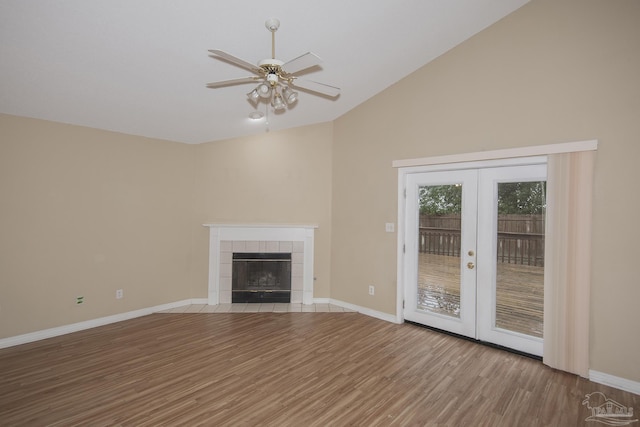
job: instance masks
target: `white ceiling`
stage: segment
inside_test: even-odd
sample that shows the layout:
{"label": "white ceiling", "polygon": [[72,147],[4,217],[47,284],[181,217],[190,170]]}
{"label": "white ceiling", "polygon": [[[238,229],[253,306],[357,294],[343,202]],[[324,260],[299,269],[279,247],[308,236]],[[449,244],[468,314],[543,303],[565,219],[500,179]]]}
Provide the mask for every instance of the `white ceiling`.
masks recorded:
{"label": "white ceiling", "polygon": [[207,82],[249,76],[246,70],[208,56],[208,49],[220,49],[254,64],[271,56],[271,35],[264,25],[265,19],[277,17],[282,24],[276,35],[276,58],[287,61],[311,50],[323,59],[321,68],[305,74],[304,78],[340,87],[343,93],[335,100],[302,92],[296,105],[282,114],[270,114],[269,128],[275,130],[329,121],[335,119],[473,35],[525,4],[528,0],[274,0],[267,1],[239,0],[0,0],[0,112],[186,143],[199,143],[264,132],[266,128],[264,121],[250,121],[247,116],[254,109],[245,96],[255,85],[242,85],[216,89],[204,88]]}

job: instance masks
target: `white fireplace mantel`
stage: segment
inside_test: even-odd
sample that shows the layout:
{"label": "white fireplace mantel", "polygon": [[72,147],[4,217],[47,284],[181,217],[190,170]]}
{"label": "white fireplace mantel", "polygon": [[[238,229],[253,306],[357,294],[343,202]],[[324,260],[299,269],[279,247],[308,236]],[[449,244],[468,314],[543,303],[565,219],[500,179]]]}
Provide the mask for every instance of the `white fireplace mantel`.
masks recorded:
{"label": "white fireplace mantel", "polygon": [[[254,247],[257,252],[277,242],[284,242],[288,243],[299,242],[303,245],[302,288],[302,304],[313,304],[314,260],[314,236],[317,225],[277,224],[240,224],[212,223],[203,225],[210,228],[209,258],[208,305],[218,305],[221,301],[220,293],[221,289],[221,270],[221,242],[244,242],[248,245]],[[246,252],[251,252],[251,249],[245,249]]]}

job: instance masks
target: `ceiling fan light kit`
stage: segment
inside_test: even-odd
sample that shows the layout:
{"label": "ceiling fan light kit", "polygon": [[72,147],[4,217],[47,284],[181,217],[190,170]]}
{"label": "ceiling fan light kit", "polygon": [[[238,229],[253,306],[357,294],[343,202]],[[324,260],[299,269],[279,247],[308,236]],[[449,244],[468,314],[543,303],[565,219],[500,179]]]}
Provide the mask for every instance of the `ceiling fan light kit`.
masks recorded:
{"label": "ceiling fan light kit", "polygon": [[255,90],[256,90],[260,97],[265,98],[270,98],[271,94],[271,88],[268,84],[262,83],[260,84],[259,84]]}
{"label": "ceiling fan light kit", "polygon": [[205,86],[214,89],[234,85],[259,82],[257,86],[247,94],[248,100],[256,106],[262,101],[266,102],[277,112],[281,112],[295,104],[298,99],[299,93],[293,88],[298,88],[334,98],[340,94],[340,88],[316,82],[297,78],[296,74],[300,72],[319,65],[322,61],[318,56],[310,52],[304,54],[287,62],[282,61],[275,58],[275,33],[281,24],[277,18],[272,18],[265,21],[265,26],[272,34],[272,58],[260,60],[256,66],[221,50],[209,50],[212,57],[226,61],[252,72],[254,76],[210,83]]}
{"label": "ceiling fan light kit", "polygon": [[285,105],[280,94],[275,94],[272,100],[272,105],[276,111],[280,111],[285,109]]}
{"label": "ceiling fan light kit", "polygon": [[297,101],[298,97],[298,93],[295,91],[293,91],[288,87],[284,89],[282,93],[286,103],[290,105]]}
{"label": "ceiling fan light kit", "polygon": [[257,90],[258,89],[255,89],[253,90],[247,94],[247,98],[248,97],[250,101],[255,102],[260,98],[260,96]]}

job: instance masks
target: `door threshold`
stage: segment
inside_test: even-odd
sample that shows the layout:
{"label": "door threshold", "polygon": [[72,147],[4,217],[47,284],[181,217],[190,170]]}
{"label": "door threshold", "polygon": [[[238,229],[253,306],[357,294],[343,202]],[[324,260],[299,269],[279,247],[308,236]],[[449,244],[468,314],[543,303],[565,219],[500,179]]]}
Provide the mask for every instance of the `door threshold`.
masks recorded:
{"label": "door threshold", "polygon": [[503,346],[489,342],[476,339],[437,328],[426,325],[420,323],[407,320],[403,322],[424,328],[458,338],[504,351],[536,360],[541,361],[544,359],[542,357]]}

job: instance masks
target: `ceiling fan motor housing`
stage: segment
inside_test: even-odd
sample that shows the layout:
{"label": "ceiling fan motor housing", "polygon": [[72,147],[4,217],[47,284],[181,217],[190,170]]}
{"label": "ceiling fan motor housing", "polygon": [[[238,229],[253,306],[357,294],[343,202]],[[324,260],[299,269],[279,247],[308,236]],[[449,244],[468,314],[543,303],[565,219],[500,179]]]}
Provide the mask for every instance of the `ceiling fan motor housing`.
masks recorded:
{"label": "ceiling fan motor housing", "polygon": [[281,69],[282,65],[284,65],[284,62],[276,59],[265,59],[258,62],[258,66],[263,69],[269,70],[270,69]]}

